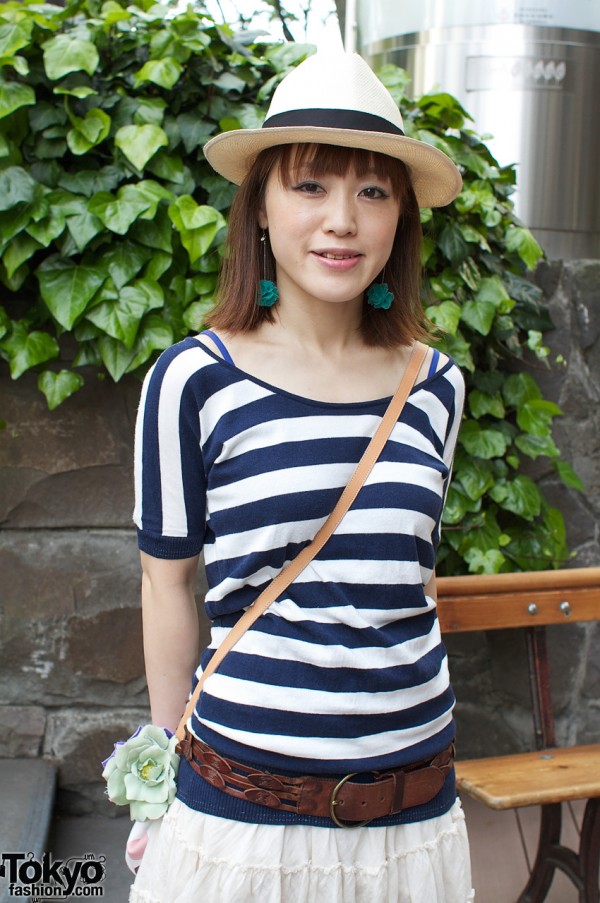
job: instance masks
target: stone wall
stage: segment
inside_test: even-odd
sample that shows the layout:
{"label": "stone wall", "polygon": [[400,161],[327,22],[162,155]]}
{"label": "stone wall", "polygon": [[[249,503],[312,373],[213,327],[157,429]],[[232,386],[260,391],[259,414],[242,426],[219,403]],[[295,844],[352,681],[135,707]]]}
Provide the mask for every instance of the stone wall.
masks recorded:
{"label": "stone wall", "polygon": [[[0,756],[44,756],[59,765],[60,805],[70,811],[121,812],[104,801],[99,762],[111,751],[113,740],[125,737],[148,717],[143,665],[139,603],[139,563],[131,521],[132,497],[132,436],[140,384],[133,379],[116,386],[87,374],[85,388],[51,414],[31,375],[13,383],[4,372],[0,378],[0,416],[8,423],[0,438]],[[545,264],[536,275],[547,293],[556,329],[548,338],[554,354],[562,353],[568,364],[551,376],[540,370],[536,375],[548,396],[559,403],[566,414],[557,421],[555,436],[559,447],[587,484],[585,495],[564,488],[550,469],[536,472],[552,501],[565,512],[571,547],[576,551],[572,566],[600,565],[600,261]],[[455,636],[448,642],[458,703],[457,714],[462,755],[526,748],[531,738],[524,652],[506,634]],[[600,629],[592,625],[572,628],[570,639],[550,637],[561,677],[555,688],[561,740],[586,742],[600,737]],[[202,619],[203,637],[207,636],[207,623]],[[200,577],[198,599],[205,588]]]}
{"label": "stone wall", "polygon": [[[49,412],[32,375],[13,382],[4,376],[0,380],[0,412],[8,427],[0,433],[0,560],[1,586],[0,631],[0,756],[43,756],[59,765],[60,804],[72,811],[89,811],[99,807],[115,815],[119,810],[104,801],[99,762],[111,752],[114,740],[127,737],[137,725],[148,720],[141,637],[139,596],[140,566],[132,523],[132,438],[140,383],[132,379],[117,386],[88,374],[85,387],[57,411]],[[200,582],[197,595],[202,598],[205,588]],[[207,624],[202,620],[203,633],[207,637]]]}

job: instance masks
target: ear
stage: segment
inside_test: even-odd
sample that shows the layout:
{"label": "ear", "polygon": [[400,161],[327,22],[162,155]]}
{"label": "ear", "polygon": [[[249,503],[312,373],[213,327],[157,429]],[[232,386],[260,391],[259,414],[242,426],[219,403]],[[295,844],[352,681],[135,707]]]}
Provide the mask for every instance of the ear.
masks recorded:
{"label": "ear", "polygon": [[264,206],[261,206],[258,211],[258,215],[257,217],[258,223],[261,229],[268,229],[268,220]]}

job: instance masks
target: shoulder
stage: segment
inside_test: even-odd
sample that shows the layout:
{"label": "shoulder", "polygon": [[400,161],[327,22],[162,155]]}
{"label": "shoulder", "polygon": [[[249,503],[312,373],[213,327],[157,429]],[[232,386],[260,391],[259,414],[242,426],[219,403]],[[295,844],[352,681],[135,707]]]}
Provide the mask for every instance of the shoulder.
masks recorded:
{"label": "shoulder", "polygon": [[204,345],[199,342],[197,338],[188,336],[165,350],[161,353],[154,366],[156,369],[163,370],[174,364],[181,363],[182,358],[194,362],[196,366],[201,367],[213,360],[206,353],[206,349]]}
{"label": "shoulder", "polygon": [[417,347],[425,353],[424,359],[419,372],[417,380],[418,384],[431,381],[432,387],[436,382],[435,377],[445,378],[458,387],[462,386],[464,391],[464,381],[461,370],[453,359],[448,355],[435,347],[426,345],[418,341]]}
{"label": "shoulder", "polygon": [[445,361],[444,366],[440,368],[445,378],[454,388],[457,395],[463,398],[465,393],[465,381],[462,371],[454,359],[447,355],[442,355]]}
{"label": "shoulder", "polygon": [[199,342],[189,337],[164,350],[146,375],[141,393],[140,406],[147,413],[154,411],[157,417],[167,416],[167,410],[195,412],[202,408],[210,396],[220,388],[210,374],[220,367],[216,361]]}
{"label": "shoulder", "polygon": [[146,379],[148,386],[173,389],[185,386],[195,375],[214,363],[214,358],[207,354],[206,349],[195,339],[188,337],[170,347],[161,353],[157,360],[148,372]]}
{"label": "shoulder", "polygon": [[416,388],[420,390],[424,405],[426,397],[430,399],[432,412],[437,412],[435,416],[452,421],[461,416],[464,405],[465,393],[465,384],[462,372],[456,362],[448,355],[434,348],[430,349],[423,366],[426,372]]}

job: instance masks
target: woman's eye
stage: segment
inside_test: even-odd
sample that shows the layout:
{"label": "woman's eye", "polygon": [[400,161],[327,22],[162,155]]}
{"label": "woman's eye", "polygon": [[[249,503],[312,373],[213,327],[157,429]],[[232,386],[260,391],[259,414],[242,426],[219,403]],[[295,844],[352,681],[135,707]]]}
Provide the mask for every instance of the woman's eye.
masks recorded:
{"label": "woman's eye", "polygon": [[389,194],[381,188],[373,186],[365,188],[361,191],[361,195],[366,197],[370,199],[376,199],[389,197]]}
{"label": "woman's eye", "polygon": [[298,190],[310,194],[314,194],[318,193],[322,191],[322,187],[318,183],[312,182],[303,182],[296,186],[296,190]]}

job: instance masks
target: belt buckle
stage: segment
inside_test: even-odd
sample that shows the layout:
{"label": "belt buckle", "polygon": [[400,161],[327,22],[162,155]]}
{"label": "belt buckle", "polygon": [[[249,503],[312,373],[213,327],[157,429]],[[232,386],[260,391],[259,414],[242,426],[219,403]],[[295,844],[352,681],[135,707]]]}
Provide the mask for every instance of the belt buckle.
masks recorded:
{"label": "belt buckle", "polygon": [[343,777],[334,788],[331,795],[329,809],[331,818],[338,827],[348,829],[360,827],[369,824],[372,819],[368,819],[358,822],[345,822],[339,819],[335,812],[335,807],[340,804],[340,801],[336,798],[338,793],[346,782],[356,775],[358,773],[350,773]]}

